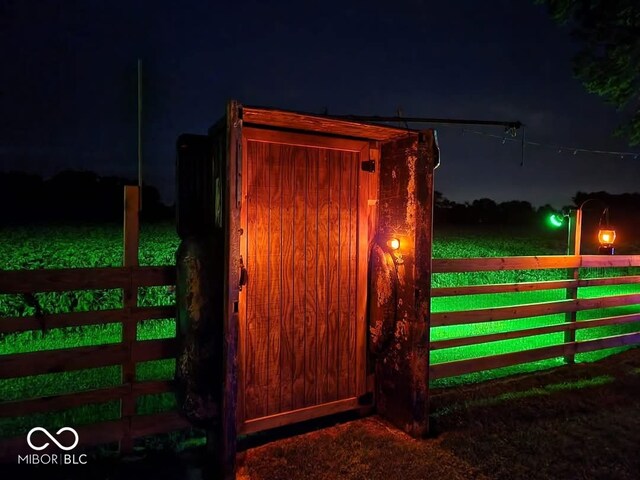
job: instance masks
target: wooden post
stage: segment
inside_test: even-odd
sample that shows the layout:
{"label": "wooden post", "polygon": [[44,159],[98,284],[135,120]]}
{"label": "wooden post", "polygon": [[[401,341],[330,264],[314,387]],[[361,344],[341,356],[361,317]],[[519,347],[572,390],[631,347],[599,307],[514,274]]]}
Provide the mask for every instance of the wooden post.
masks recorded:
{"label": "wooden post", "polygon": [[[237,440],[237,405],[238,361],[237,357],[238,345],[238,321],[240,267],[240,220],[242,169],[242,124],[240,112],[241,105],[233,101],[228,104],[227,115],[227,139],[226,162],[223,199],[224,251],[223,322],[224,337],[223,342],[223,371],[224,379],[223,386],[220,431],[208,436],[208,451],[214,456],[217,463],[212,469],[213,478],[235,479]],[[217,444],[216,437],[220,437]]]}
{"label": "wooden post", "polygon": [[[132,357],[133,348],[136,342],[137,322],[132,318],[131,310],[137,306],[137,285],[133,285],[133,272],[129,271],[129,287],[124,289],[123,302],[124,309],[122,339],[127,348],[127,359],[122,366],[122,383],[129,386],[128,393],[121,398],[121,417],[124,421],[123,437],[120,442],[120,453],[131,453],[133,447],[133,439],[131,433],[131,420],[135,413],[135,399],[133,395],[133,385],[135,381],[135,363]],[[123,262],[125,267],[137,267],[139,263],[138,255],[139,243],[139,188],[135,186],[125,186],[124,195],[124,255]]]}
{"label": "wooden post", "polygon": [[[571,210],[569,221],[567,251],[567,255],[580,256],[582,219],[582,211],[579,207],[577,210]],[[576,338],[575,329],[571,328],[564,331],[564,343],[574,343]],[[578,298],[578,287],[571,287],[566,289],[566,299],[570,299],[574,300]],[[572,311],[565,314],[565,322],[572,324],[577,321],[577,311]],[[577,267],[568,269],[568,278],[578,281],[580,269]],[[575,361],[575,355],[571,353],[565,356],[565,362],[572,365]]]}
{"label": "wooden post", "polygon": [[[421,437],[428,433],[429,324],[430,312],[431,257],[433,198],[433,171],[438,153],[435,135],[431,130],[383,144],[380,172],[380,211],[378,227],[377,243],[382,249],[391,237],[399,239],[401,246],[397,251],[389,254],[395,264],[397,283],[395,290],[392,336],[376,356],[376,401],[379,414],[414,437]],[[373,291],[368,293],[374,299],[386,298],[383,291]],[[380,319],[370,318],[370,325],[380,324]]]}

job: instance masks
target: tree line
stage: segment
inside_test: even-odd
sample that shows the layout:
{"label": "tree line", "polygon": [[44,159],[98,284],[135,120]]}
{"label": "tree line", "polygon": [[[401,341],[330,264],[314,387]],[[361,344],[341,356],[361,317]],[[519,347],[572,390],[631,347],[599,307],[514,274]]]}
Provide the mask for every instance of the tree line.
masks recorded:
{"label": "tree line", "polygon": [[[0,225],[25,224],[44,222],[121,222],[123,218],[123,186],[137,183],[132,180],[116,176],[100,176],[95,172],[66,170],[46,180],[39,175],[20,172],[0,172],[0,197],[3,207],[0,217]],[[489,198],[481,198],[469,202],[459,203],[449,200],[440,192],[436,191],[434,197],[434,218],[436,224],[486,225],[504,225],[525,226],[540,223],[556,210],[549,205],[534,207],[530,202],[515,200],[498,203]],[[586,223],[597,222],[604,207],[609,207],[611,222],[636,232],[640,223],[636,220],[640,211],[640,193],[610,194],[606,192],[577,192],[572,199],[573,204],[563,208],[576,208],[589,199],[594,200],[585,204],[583,217]],[[164,204],[157,189],[150,185],[144,185],[142,219],[152,221],[175,219],[175,208]]]}
{"label": "tree line", "polygon": [[[489,198],[481,198],[471,202],[457,203],[446,199],[441,192],[436,191],[434,197],[434,224],[459,224],[468,225],[472,224],[530,226],[545,222],[552,213],[565,212],[582,207],[584,228],[593,229],[601,222],[609,221],[611,226],[618,228],[623,231],[636,234],[640,233],[640,193],[611,194],[603,191],[595,192],[586,192],[578,191],[571,199],[573,203],[562,207],[559,211],[548,204],[536,208],[526,201],[520,201],[516,200],[498,203]],[[608,217],[602,216],[605,208],[609,211]]]}
{"label": "tree line", "polygon": [[[102,222],[122,222],[123,218],[124,185],[137,185],[135,181],[117,176],[99,176],[96,172],[67,170],[58,173],[47,180],[38,175],[21,172],[0,172],[0,200],[3,206],[0,216],[0,225],[27,224],[46,222],[81,222],[85,223]],[[143,185],[142,195],[143,205],[142,218],[154,221],[174,218],[173,208],[164,204],[157,189],[150,185]]]}

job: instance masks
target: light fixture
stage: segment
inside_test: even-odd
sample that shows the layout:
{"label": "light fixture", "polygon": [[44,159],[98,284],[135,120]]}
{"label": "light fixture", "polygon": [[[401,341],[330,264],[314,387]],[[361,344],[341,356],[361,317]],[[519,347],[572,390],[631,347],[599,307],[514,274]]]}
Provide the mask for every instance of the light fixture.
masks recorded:
{"label": "light fixture", "polygon": [[557,213],[552,213],[549,218],[549,222],[551,226],[557,228],[561,227],[564,223],[566,215]]}
{"label": "light fixture", "polygon": [[400,243],[399,239],[395,238],[391,238],[387,243],[388,247],[392,250],[398,250],[400,247]]}
{"label": "light fixture", "polygon": [[571,221],[571,216],[569,211],[564,210],[562,211],[558,211],[551,213],[547,220],[550,226],[554,228],[558,228],[562,227],[566,223]]}
{"label": "light fixture", "polygon": [[597,236],[599,244],[598,254],[603,255],[613,255],[615,252],[614,244],[616,237],[616,231],[609,223],[609,215],[608,208],[605,208],[600,218],[598,234]]}

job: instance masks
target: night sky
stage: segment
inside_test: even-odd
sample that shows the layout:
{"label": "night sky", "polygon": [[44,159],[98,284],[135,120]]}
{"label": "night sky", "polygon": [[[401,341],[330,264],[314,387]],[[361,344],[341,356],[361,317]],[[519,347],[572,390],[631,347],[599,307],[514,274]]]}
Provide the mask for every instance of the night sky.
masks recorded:
{"label": "night sky", "polygon": [[[62,0],[58,1],[0,0],[0,170],[24,170],[48,176],[65,169],[89,169],[105,175],[136,176],[136,87],[137,58],[143,61],[144,116],[143,121],[144,179],[159,188],[166,203],[174,200],[175,139],[181,132],[204,133],[224,112],[226,101],[234,98],[245,104],[330,114],[395,115],[399,108],[405,116],[521,120],[526,126],[527,141],[595,149],[636,151],[611,133],[624,118],[597,96],[588,94],[571,73],[571,58],[577,49],[566,28],[557,27],[544,7],[529,0],[401,1],[188,1],[181,2]],[[639,192],[640,158],[603,156],[529,145],[522,167],[520,144],[444,126],[438,128],[442,163],[436,174],[436,189],[458,203],[488,196],[496,201],[527,200],[536,206],[548,203],[561,207],[578,191]],[[469,128],[501,136],[502,128]]]}

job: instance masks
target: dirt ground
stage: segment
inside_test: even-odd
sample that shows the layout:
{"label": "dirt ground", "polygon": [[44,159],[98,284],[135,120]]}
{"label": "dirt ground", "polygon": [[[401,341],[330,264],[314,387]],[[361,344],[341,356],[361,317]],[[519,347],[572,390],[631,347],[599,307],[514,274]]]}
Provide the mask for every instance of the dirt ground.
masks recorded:
{"label": "dirt ground", "polygon": [[388,425],[376,415],[249,449],[242,455],[238,477],[245,480],[384,479],[550,479],[639,479],[640,472],[640,349],[636,348],[594,363],[565,366],[552,370],[441,391],[432,391],[432,435],[428,439],[414,440]]}
{"label": "dirt ground", "polygon": [[[640,347],[594,363],[565,366],[551,370],[432,392],[431,409],[432,436],[421,440],[412,439],[374,415],[336,424],[336,418],[332,423],[297,435],[304,427],[283,433],[289,437],[278,439],[265,435],[244,443],[245,449],[239,456],[238,479],[247,480],[348,480],[487,479],[495,480],[640,479]],[[187,449],[180,453],[156,451],[114,461],[96,460],[66,471],[50,468],[29,469],[17,465],[10,469],[0,466],[0,478],[92,479],[115,480],[202,479],[203,449]]]}

